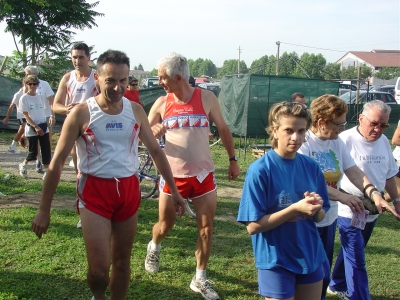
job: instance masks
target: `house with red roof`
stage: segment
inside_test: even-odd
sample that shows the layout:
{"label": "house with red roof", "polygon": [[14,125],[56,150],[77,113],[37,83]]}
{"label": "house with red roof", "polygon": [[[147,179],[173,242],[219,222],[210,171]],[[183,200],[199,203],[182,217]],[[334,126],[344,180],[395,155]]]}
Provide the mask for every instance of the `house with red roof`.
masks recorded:
{"label": "house with red roof", "polygon": [[[359,51],[352,51],[348,52],[341,58],[335,63],[341,64],[341,69],[352,66],[359,67],[363,65],[367,65],[369,67],[375,72],[379,71],[380,68],[385,67],[396,67],[400,68],[400,50],[373,50],[369,52]],[[377,78],[372,77],[370,80],[370,84],[395,84],[397,77],[389,80],[384,80]]]}

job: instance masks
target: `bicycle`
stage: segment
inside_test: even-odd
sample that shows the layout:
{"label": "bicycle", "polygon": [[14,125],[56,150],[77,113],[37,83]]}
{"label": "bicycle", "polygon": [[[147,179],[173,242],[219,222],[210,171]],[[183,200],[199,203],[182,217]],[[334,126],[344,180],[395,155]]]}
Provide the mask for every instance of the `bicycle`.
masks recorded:
{"label": "bicycle", "polygon": [[[160,175],[150,155],[147,150],[144,146],[139,146],[139,149],[143,151],[138,155],[139,163],[139,167],[137,172],[139,179],[142,199],[146,199],[154,195],[157,189]],[[196,214],[194,209],[193,204],[191,199],[185,199],[185,207],[186,211],[191,218],[196,218]],[[164,148],[164,145],[159,141],[160,148]]]}

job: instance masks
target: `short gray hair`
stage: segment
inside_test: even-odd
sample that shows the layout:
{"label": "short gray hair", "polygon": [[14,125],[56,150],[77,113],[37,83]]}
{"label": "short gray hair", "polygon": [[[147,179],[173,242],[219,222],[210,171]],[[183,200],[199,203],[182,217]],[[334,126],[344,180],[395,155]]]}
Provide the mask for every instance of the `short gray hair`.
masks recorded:
{"label": "short gray hair", "polygon": [[158,60],[156,68],[159,69],[165,69],[168,76],[172,77],[173,78],[177,75],[181,75],[182,79],[188,82],[190,73],[187,60],[183,55],[173,52],[164,56]]}
{"label": "short gray hair", "polygon": [[364,104],[362,114],[367,115],[372,110],[370,109],[374,107],[377,109],[381,112],[384,113],[390,114],[391,110],[391,107],[387,104],[379,100],[372,100],[374,101],[370,101]]}
{"label": "short gray hair", "polygon": [[29,73],[31,75],[38,75],[39,73],[39,68],[36,66],[30,65],[24,68],[25,73]]}

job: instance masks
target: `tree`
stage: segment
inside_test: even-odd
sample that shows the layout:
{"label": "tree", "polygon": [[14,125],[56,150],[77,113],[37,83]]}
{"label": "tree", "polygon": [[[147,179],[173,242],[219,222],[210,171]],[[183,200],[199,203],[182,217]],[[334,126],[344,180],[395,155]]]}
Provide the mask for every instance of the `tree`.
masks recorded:
{"label": "tree", "polygon": [[339,79],[340,77],[340,64],[336,63],[329,63],[325,66],[324,71],[324,79]]}
{"label": "tree", "polygon": [[[343,79],[352,79],[356,80],[358,77],[358,68],[353,66],[349,66],[351,67],[343,68],[340,73],[340,78]],[[361,80],[365,80],[370,77],[372,76],[372,69],[369,67],[365,65],[362,65],[361,68]]]}
{"label": "tree", "polygon": [[296,60],[299,60],[298,56],[296,52],[293,52],[289,54],[285,51],[279,59],[279,76],[293,76],[296,66]]}
{"label": "tree", "polygon": [[293,74],[296,77],[306,77],[320,79],[324,79],[323,71],[326,65],[326,59],[320,54],[316,55],[305,52],[301,56],[297,64]]}
{"label": "tree", "polygon": [[155,68],[153,68],[153,70],[149,72],[149,75],[152,76],[158,76],[158,70]]}
{"label": "tree", "polygon": [[144,69],[141,63],[139,63],[139,66],[138,64],[137,70],[145,71],[144,70]]}
{"label": "tree", "polygon": [[[225,75],[231,75],[238,74],[238,60],[236,59],[228,59],[230,60],[225,60],[221,69],[219,73],[218,72],[218,77],[221,77]],[[243,74],[247,74],[248,72],[247,66],[245,62],[244,61],[240,61],[240,73]]]}
{"label": "tree", "polygon": [[249,73],[253,74],[266,75],[267,73],[266,74],[267,67],[270,62],[269,63],[268,55],[265,55],[258,59],[253,61],[250,67],[249,72]]}
{"label": "tree", "polygon": [[[83,30],[97,25],[93,18],[105,15],[92,10],[98,5],[99,1],[90,4],[83,0],[2,0],[0,3],[0,22],[3,21],[7,22],[6,32],[10,32],[13,36],[16,50],[23,61],[23,66],[37,63],[39,56],[52,49],[61,50],[63,45],[71,41],[74,34],[71,29]],[[23,48],[19,48],[18,41]]]}
{"label": "tree", "polygon": [[201,74],[202,75],[206,75],[212,77],[216,77],[217,75],[217,69],[214,63],[209,59],[205,59],[201,64],[199,70]]}
{"label": "tree", "polygon": [[375,73],[374,76],[375,77],[380,79],[387,80],[400,76],[400,68],[396,67],[381,67],[378,72]]}

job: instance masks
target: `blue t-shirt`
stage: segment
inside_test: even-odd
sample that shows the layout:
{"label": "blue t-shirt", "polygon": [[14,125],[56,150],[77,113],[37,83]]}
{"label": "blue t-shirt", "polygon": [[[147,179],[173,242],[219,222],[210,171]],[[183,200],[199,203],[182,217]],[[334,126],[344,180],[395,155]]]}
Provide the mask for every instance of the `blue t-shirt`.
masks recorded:
{"label": "blue t-shirt", "polygon": [[[317,163],[307,156],[299,154],[293,159],[285,159],[278,155],[274,150],[270,150],[267,154],[249,166],[245,180],[238,215],[237,221],[243,223],[259,220],[263,216],[277,212],[304,198],[304,192],[317,192],[324,200],[323,209],[328,212],[330,206],[324,177]],[[294,219],[286,222],[269,231],[252,235],[253,250],[256,262],[256,267],[260,269],[272,269],[278,266],[285,268],[297,274],[306,274],[314,272],[322,263],[327,258],[318,233],[316,225],[312,217],[299,213]]]}

